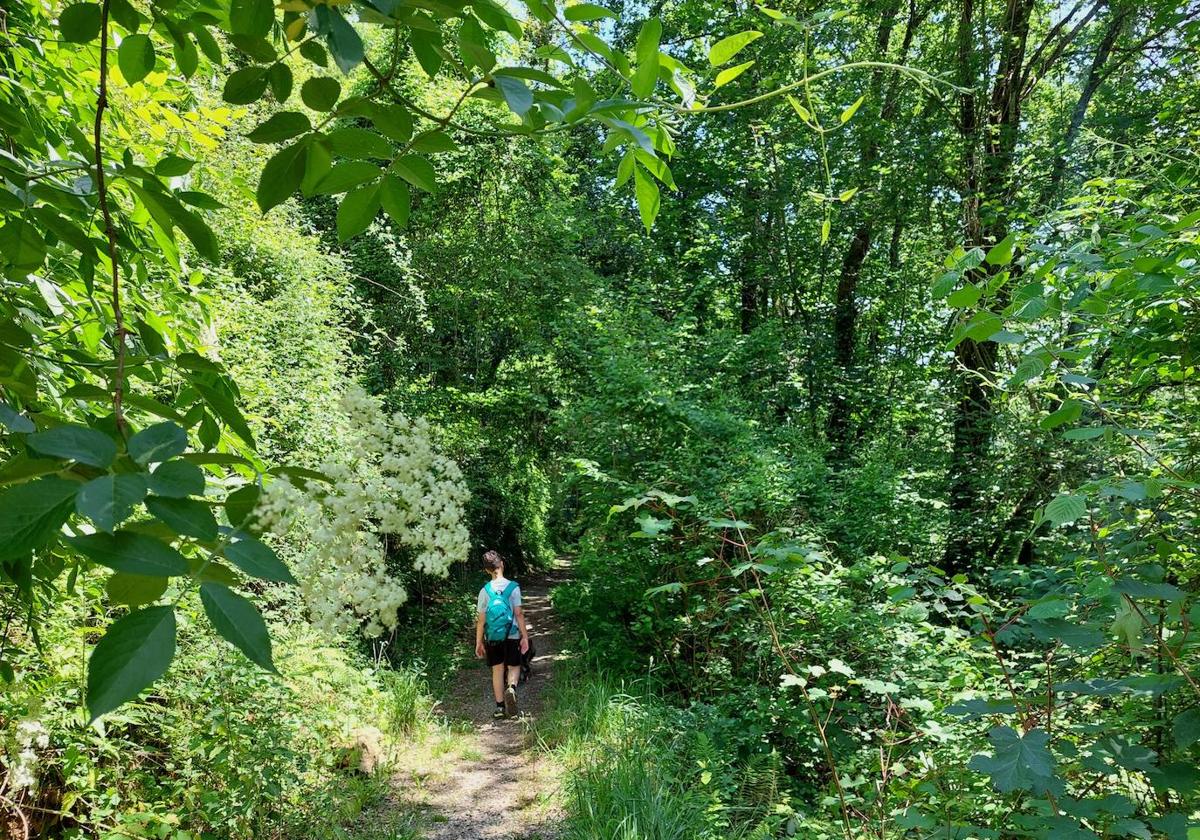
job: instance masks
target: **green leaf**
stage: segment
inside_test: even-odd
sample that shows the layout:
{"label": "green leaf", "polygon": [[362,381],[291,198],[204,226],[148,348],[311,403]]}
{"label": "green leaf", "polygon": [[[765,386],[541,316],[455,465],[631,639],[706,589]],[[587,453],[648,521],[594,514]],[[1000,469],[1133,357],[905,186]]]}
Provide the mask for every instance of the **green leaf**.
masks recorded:
{"label": "green leaf", "polygon": [[151,576],[173,576],[188,574],[188,564],[180,553],[168,545],[152,537],[130,531],[120,531],[113,535],[98,533],[68,538],[67,542],[75,549],[93,561],[118,571]]}
{"label": "green leaf", "polygon": [[9,218],[0,230],[0,254],[16,268],[34,269],[41,266],[47,253],[46,242],[33,224],[19,218]]}
{"label": "green leaf", "polygon": [[73,481],[49,476],[11,487],[0,494],[0,558],[19,556],[41,548],[58,534],[70,515],[76,495],[82,485]]}
{"label": "green leaf", "polygon": [[227,494],[225,502],[226,515],[230,523],[236,527],[245,525],[258,503],[261,493],[261,489],[258,484],[247,484]]}
{"label": "green leaf", "polygon": [[841,124],[847,123],[855,114],[865,100],[865,96],[860,96],[859,99],[845,109],[844,109],[839,118]]}
{"label": "green leaf", "polygon": [[223,91],[223,99],[232,104],[250,104],[260,99],[265,92],[268,82],[267,71],[265,67],[257,66],[248,66],[235,71],[226,79]]}
{"label": "green leaf", "polygon": [[764,33],[754,30],[749,30],[722,39],[712,46],[708,56],[710,63],[713,67],[718,67],[730,61],[735,55],[752,42],[762,37]]}
{"label": "green leaf", "polygon": [[1053,527],[1073,522],[1086,513],[1086,501],[1084,497],[1076,495],[1060,495],[1046,505],[1044,512],[1045,520],[1050,522]]}
{"label": "green leaf", "polygon": [[274,582],[296,583],[286,566],[268,546],[239,531],[233,540],[225,546],[224,555],[234,565],[253,577]]}
{"label": "green leaf", "polygon": [[309,40],[302,43],[299,50],[300,55],[312,64],[323,68],[328,66],[328,55],[325,49],[316,41]]}
{"label": "green leaf", "polygon": [[399,105],[384,105],[376,104],[373,109],[371,119],[376,128],[386,136],[399,143],[407,142],[412,136],[413,130],[413,118],[406,109]]}
{"label": "green leaf", "polygon": [[1057,409],[1039,422],[1039,427],[1045,430],[1051,430],[1067,423],[1076,422],[1082,414],[1083,404],[1080,400],[1068,399]]}
{"label": "green leaf", "polygon": [[1015,232],[1009,234],[1002,240],[991,248],[986,254],[985,259],[988,264],[999,267],[1009,264],[1012,260],[1014,255],[1014,247],[1016,235]]}
{"label": "green leaf", "polygon": [[25,439],[28,446],[41,454],[71,460],[94,467],[107,468],[117,455],[117,446],[111,438],[100,432],[83,426],[73,425],[65,425],[30,435]]}
{"label": "green leaf", "polygon": [[1104,435],[1108,427],[1084,427],[1067,430],[1062,434],[1063,438],[1069,440],[1085,440],[1098,438]]}
{"label": "green leaf", "polygon": [[327,141],[335,154],[342,157],[362,159],[377,158],[391,159],[393,152],[391,145],[380,135],[370,130],[353,126],[348,126],[331,131],[327,136]]}
{"label": "green leaf", "polygon": [[0,423],[11,432],[23,434],[34,432],[36,428],[35,424],[26,416],[17,412],[7,404],[0,402]]}
{"label": "green leaf", "polygon": [[993,756],[976,755],[968,763],[969,768],[989,775],[996,790],[1004,794],[1018,790],[1032,790],[1038,793],[1045,791],[1053,778],[1054,760],[1047,747],[1049,735],[1041,729],[1033,729],[1022,736],[1008,726],[998,726],[989,731],[989,736],[994,748]]}
{"label": "green leaf", "polygon": [[341,95],[341,85],[337,80],[329,77],[315,77],[308,79],[301,87],[301,98],[305,105],[313,110],[324,112],[332,110]]}
{"label": "green leaf", "polygon": [[523,79],[499,73],[492,76],[494,83],[503,96],[510,109],[520,117],[524,117],[533,105],[533,94]]}
{"label": "green leaf", "polygon": [[181,460],[171,460],[158,465],[148,477],[149,490],[159,496],[171,498],[184,498],[191,495],[203,495],[205,488],[205,479],[202,469],[197,465]]}
{"label": "green leaf", "polygon": [[330,29],[327,39],[327,45],[335,63],[343,73],[347,74],[363,60],[364,54],[363,42],[357,31],[345,18],[339,8],[331,8],[329,13]]}
{"label": "green leaf", "polygon": [[192,537],[206,542],[215,540],[218,535],[217,522],[209,505],[198,500],[150,496],[146,501],[146,506],[149,512],[182,536]]}
{"label": "green leaf", "polygon": [[1023,357],[1019,362],[1009,382],[1010,386],[1018,385],[1031,380],[1043,374],[1047,368],[1046,362],[1038,355],[1030,354]]}
{"label": "green leaf", "polygon": [[953,308],[965,308],[973,306],[977,303],[982,294],[982,288],[968,282],[965,286],[953,292],[947,299],[947,304]]}
{"label": "green leaf", "polygon": [[129,455],[139,464],[145,466],[166,461],[186,451],[188,444],[187,432],[175,422],[166,421],[149,427],[132,436],[127,445]]}
{"label": "green leaf", "polygon": [[290,197],[299,187],[304,175],[306,147],[299,142],[277,152],[266,164],[263,168],[256,193],[256,201],[264,214]]}
{"label": "green leaf", "polygon": [[443,59],[440,51],[442,44],[440,34],[419,29],[413,29],[410,34],[410,39],[413,52],[423,70],[431,78],[436,76],[441,66]]}
{"label": "green leaf", "polygon": [[311,123],[306,115],[296,112],[282,112],[274,115],[250,132],[247,136],[254,143],[278,143],[292,138],[311,130]]}
{"label": "green leaf", "polygon": [[93,650],[89,660],[87,683],[87,705],[92,721],[132,699],[166,672],[175,653],[176,622],[172,606],[155,606],[136,611],[114,622]]}
{"label": "green leaf", "polygon": [[339,194],[367,182],[374,180],[380,176],[382,171],[377,165],[361,161],[343,161],[334,166],[314,187],[313,194],[322,195]]}
{"label": "green leaf", "polygon": [[106,593],[112,602],[136,607],[155,601],[166,591],[169,580],[165,577],[155,577],[118,572],[114,572],[109,578],[106,584]]}
{"label": "green leaf", "polygon": [[185,175],[194,167],[195,161],[183,157],[175,154],[168,154],[163,157],[155,166],[154,170],[157,175],[164,177],[173,177]]}
{"label": "green leaf", "polygon": [[568,21],[577,22],[586,22],[599,20],[607,18],[618,19],[616,13],[604,7],[594,4],[585,2],[570,6],[564,9],[563,14]]}
{"label": "green leaf", "polygon": [[339,205],[336,220],[339,242],[344,242],[366,230],[381,208],[378,184],[371,184],[356,189],[346,194]]}
{"label": "green leaf", "polygon": [[752,60],[721,71],[717,75],[714,86],[718,88],[722,87],[733,81],[754,65],[756,62]]}
{"label": "green leaf", "polygon": [[407,223],[409,217],[411,204],[411,197],[408,184],[398,177],[390,174],[383,179],[379,194],[381,205],[390,218],[400,227],[404,227]]}
{"label": "green leaf", "polygon": [[276,672],[272,657],[270,636],[265,623],[257,608],[248,600],[224,586],[214,583],[203,583],[200,588],[200,597],[206,613],[213,626],[222,636],[236,647],[249,659],[268,671]]}
{"label": "green leaf", "polygon": [[496,64],[496,57],[487,46],[485,35],[479,23],[472,17],[467,17],[463,22],[459,31],[459,50],[465,62],[470,65],[477,67],[484,73],[488,73]]}
{"label": "green leaf", "polygon": [[63,39],[69,42],[80,43],[86,43],[95,39],[100,33],[102,18],[100,5],[93,3],[80,3],[66,7],[59,15],[59,26]]}
{"label": "green leaf", "polygon": [[660,193],[658,184],[638,165],[634,171],[635,194],[640,216],[646,231],[650,231],[658,214],[660,207]]}
{"label": "green leaf", "polygon": [[633,94],[639,98],[648,97],[653,91],[659,75],[659,47],[662,31],[662,24],[658,18],[649,18],[642,24],[636,45],[635,53],[637,68],[631,83]]}
{"label": "green leaf", "polygon": [[112,533],[118,525],[131,515],[135,506],[145,498],[147,491],[146,477],[139,473],[105,475],[83,484],[76,497],[76,512],[88,518],[101,530]]}
{"label": "green leaf", "polygon": [[290,97],[293,87],[293,76],[290,68],[285,64],[280,62],[271,66],[268,72],[268,82],[274,98],[277,103],[282,104]]}
{"label": "green leaf", "polygon": [[421,153],[436,153],[454,151],[459,148],[452,138],[442,130],[430,130],[422,133],[413,140],[410,147],[410,151]]}
{"label": "green leaf", "polygon": [[390,170],[412,185],[431,193],[436,192],[436,172],[430,163],[423,157],[413,154],[408,154],[394,161]]}
{"label": "green leaf", "polygon": [[1200,708],[1191,708],[1175,716],[1172,726],[1172,733],[1177,747],[1182,750],[1188,749],[1200,739]]}
{"label": "green leaf", "polygon": [[274,8],[271,0],[232,0],[230,11],[230,25],[232,33],[257,38],[266,38],[274,21]]}
{"label": "green leaf", "polygon": [[153,70],[156,59],[155,51],[150,36],[143,34],[133,34],[125,37],[122,41],[118,50],[118,66],[127,83],[132,85],[141,81]]}

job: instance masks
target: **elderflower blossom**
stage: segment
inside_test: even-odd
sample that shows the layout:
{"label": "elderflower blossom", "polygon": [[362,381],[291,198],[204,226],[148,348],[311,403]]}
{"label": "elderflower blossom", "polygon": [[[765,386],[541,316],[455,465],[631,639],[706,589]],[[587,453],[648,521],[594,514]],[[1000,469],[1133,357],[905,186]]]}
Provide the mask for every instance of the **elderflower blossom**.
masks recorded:
{"label": "elderflower blossom", "polygon": [[36,749],[46,749],[49,745],[49,734],[42,722],[26,717],[17,723],[14,739],[16,747],[15,756],[10,756],[6,762],[9,784],[16,790],[32,787],[36,781],[36,771],[38,760]]}
{"label": "elderflower blossom", "polygon": [[340,454],[319,466],[332,484],[311,483],[302,488],[282,477],[266,487],[256,512],[263,528],[276,534],[308,537],[293,565],[314,624],[331,632],[343,632],[360,625],[367,636],[377,636],[397,625],[399,607],[407,600],[407,590],[387,572],[388,548],[402,547],[417,571],[444,577],[453,563],[466,557],[470,538],[464,522],[468,494],[456,463],[434,450],[429,422],[397,414],[387,417],[378,401],[356,387],[341,400],[349,422],[350,432]]}

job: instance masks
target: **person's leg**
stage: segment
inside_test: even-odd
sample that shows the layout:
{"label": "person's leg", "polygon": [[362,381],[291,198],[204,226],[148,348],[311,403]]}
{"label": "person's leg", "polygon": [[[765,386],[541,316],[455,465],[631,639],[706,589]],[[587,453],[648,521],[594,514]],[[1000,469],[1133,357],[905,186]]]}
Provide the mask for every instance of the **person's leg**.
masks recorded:
{"label": "person's leg", "polygon": [[504,698],[504,673],[507,667],[502,663],[492,666],[492,680],[495,703],[502,703]]}
{"label": "person's leg", "polygon": [[516,686],[519,673],[520,654],[519,654],[519,641],[510,639],[505,644],[505,677],[506,687],[504,695],[504,704],[505,712],[508,717],[515,717],[518,713],[518,707],[516,693]]}

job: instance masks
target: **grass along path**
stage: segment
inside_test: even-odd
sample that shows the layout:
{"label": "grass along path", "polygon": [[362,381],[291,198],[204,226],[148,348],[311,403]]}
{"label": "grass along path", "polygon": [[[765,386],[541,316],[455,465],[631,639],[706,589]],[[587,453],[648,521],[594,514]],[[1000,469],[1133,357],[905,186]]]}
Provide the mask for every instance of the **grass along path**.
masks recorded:
{"label": "grass along path", "polygon": [[[420,814],[420,836],[432,840],[554,840],[561,818],[558,802],[558,775],[555,765],[534,743],[531,727],[543,711],[557,653],[557,626],[549,594],[557,579],[552,576],[522,581],[524,610],[535,655],[532,677],[519,689],[520,717],[509,720],[492,720],[494,705],[487,666],[476,659],[455,674],[440,704],[453,734],[449,737],[406,750],[397,755],[392,798],[396,806]],[[473,626],[462,642],[473,645]]]}

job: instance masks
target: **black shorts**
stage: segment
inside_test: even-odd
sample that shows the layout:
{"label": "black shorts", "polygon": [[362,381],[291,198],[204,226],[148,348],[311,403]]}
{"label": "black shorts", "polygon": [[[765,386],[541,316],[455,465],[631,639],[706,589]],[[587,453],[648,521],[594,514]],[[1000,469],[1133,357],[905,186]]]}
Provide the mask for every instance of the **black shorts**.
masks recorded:
{"label": "black shorts", "polygon": [[485,641],[485,647],[488,665],[493,667],[498,665],[505,664],[511,667],[521,666],[520,639],[507,639],[499,642]]}

